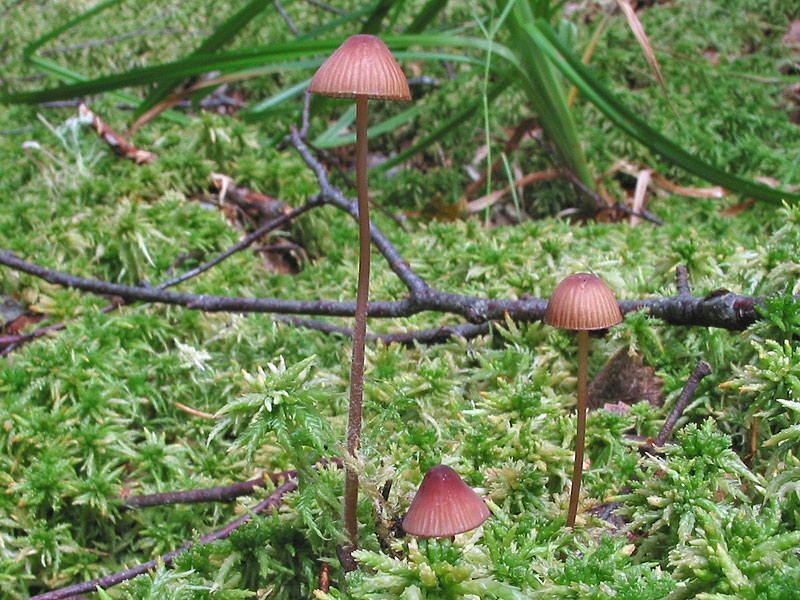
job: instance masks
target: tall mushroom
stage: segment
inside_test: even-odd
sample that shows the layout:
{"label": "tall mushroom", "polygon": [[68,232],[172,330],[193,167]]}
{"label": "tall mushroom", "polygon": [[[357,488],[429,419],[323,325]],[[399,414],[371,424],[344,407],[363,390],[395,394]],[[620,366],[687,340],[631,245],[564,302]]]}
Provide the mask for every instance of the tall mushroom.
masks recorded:
{"label": "tall mushroom", "polygon": [[571,492],[566,524],[569,528],[575,525],[582,473],[585,438],[587,402],[587,371],[589,340],[589,331],[606,329],[621,322],[622,316],[616,298],[605,282],[597,276],[585,273],[579,273],[568,276],[556,287],[547,304],[544,320],[546,324],[561,328],[578,331],[578,388],[577,411],[577,430]]}
{"label": "tall mushroom", "polygon": [[[349,37],[319,68],[311,80],[308,91],[322,95],[340,98],[356,98],[356,179],[358,202],[359,246],[359,268],[352,355],[350,399],[347,434],[347,452],[354,455],[360,446],[362,410],[364,359],[370,263],[370,228],[367,177],[367,131],[368,99],[411,100],[410,92],[407,80],[400,67],[384,43],[376,36],[361,34]],[[357,547],[357,518],[358,474],[348,467],[346,473],[344,518],[352,549]]]}
{"label": "tall mushroom", "polygon": [[403,521],[402,526],[405,532],[420,537],[448,537],[474,529],[481,525],[489,516],[489,511],[485,503],[459,476],[453,469],[445,465],[436,465],[427,471]]}

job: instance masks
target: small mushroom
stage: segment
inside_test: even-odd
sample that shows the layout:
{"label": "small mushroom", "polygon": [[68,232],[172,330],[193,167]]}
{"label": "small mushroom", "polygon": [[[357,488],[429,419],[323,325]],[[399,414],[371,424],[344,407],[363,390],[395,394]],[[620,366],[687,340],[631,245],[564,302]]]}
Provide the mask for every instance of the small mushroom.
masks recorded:
{"label": "small mushroom", "polygon": [[578,273],[566,277],[556,288],[549,299],[544,318],[545,323],[556,327],[578,331],[578,368],[577,431],[571,493],[566,525],[572,528],[576,519],[582,472],[585,441],[587,398],[587,373],[589,338],[589,331],[606,329],[621,322],[622,315],[615,297],[605,282],[597,276],[585,273]]}
{"label": "small mushroom", "polygon": [[459,476],[453,469],[445,465],[436,465],[428,470],[402,522],[402,526],[406,533],[421,537],[448,537],[469,531],[478,527],[489,517],[489,511],[485,503]]}
{"label": "small mushroom", "polygon": [[[363,379],[370,264],[370,229],[367,178],[367,120],[369,99],[411,100],[410,91],[407,80],[402,70],[384,43],[374,35],[360,34],[349,37],[319,68],[307,88],[310,92],[338,98],[356,98],[356,182],[358,202],[359,246],[359,268],[352,355],[350,399],[347,433],[347,452],[354,455],[360,446],[362,414]],[[345,499],[344,518],[352,548],[357,547],[357,518],[358,474],[347,467],[345,482]]]}

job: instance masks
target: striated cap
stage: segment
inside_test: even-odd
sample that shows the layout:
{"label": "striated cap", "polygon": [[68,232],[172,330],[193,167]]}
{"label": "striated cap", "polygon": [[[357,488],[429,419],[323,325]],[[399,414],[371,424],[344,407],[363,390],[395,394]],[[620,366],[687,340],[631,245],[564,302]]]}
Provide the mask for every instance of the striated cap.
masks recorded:
{"label": "striated cap", "polygon": [[438,465],[429,469],[425,475],[417,493],[411,504],[402,524],[403,529],[409,534],[421,537],[448,537],[474,529],[481,525],[489,516],[489,510],[484,502],[459,476],[452,468],[444,465]]}
{"label": "striated cap", "polygon": [[622,316],[616,298],[605,282],[597,276],[585,273],[579,273],[568,276],[556,287],[547,304],[544,320],[546,324],[560,328],[575,330],[590,330],[605,329],[621,322]]}
{"label": "striated cap", "polygon": [[366,34],[358,34],[350,37],[320,66],[310,82],[308,91],[322,95],[343,98],[353,98],[357,95],[366,95],[371,99],[411,100],[408,82],[402,70],[382,40],[375,36]]}

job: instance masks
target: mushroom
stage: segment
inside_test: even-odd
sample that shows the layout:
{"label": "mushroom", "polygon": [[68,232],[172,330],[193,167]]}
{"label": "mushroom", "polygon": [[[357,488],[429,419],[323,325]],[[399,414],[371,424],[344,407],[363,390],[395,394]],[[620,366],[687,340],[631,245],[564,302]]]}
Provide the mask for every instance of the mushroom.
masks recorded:
{"label": "mushroom", "polygon": [[474,529],[481,525],[489,516],[489,511],[485,503],[459,476],[453,469],[445,465],[436,465],[428,470],[401,524],[405,532],[420,537],[448,537]]}
{"label": "mushroom", "polygon": [[[410,92],[407,80],[400,67],[384,43],[376,36],[361,34],[349,37],[319,68],[307,88],[311,92],[338,98],[356,98],[356,181],[358,201],[359,245],[359,268],[352,355],[350,399],[347,434],[347,452],[354,455],[360,446],[362,410],[364,360],[370,263],[370,229],[367,178],[367,129],[368,99],[411,100]],[[353,549],[357,546],[357,521],[358,475],[348,466],[346,473],[344,518]]]}
{"label": "mushroom", "polygon": [[621,322],[622,316],[616,298],[605,282],[597,276],[585,273],[578,273],[566,277],[555,289],[548,302],[543,322],[554,327],[578,331],[578,371],[577,430],[571,493],[566,525],[570,527],[574,526],[577,510],[581,481],[585,443],[587,399],[587,371],[589,340],[589,331],[606,329]]}

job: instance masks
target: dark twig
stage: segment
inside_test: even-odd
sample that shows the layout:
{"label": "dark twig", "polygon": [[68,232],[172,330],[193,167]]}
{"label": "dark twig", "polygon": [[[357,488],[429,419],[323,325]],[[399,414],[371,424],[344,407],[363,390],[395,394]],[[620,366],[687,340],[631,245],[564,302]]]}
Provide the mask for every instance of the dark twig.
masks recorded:
{"label": "dark twig", "polygon": [[629,207],[623,204],[617,204],[612,206],[608,206],[600,209],[598,213],[605,210],[612,211],[619,211],[628,215],[631,215],[653,223],[660,226],[664,226],[664,221],[655,216],[645,209],[638,211],[636,211]]}
{"label": "dark twig", "polygon": [[[43,336],[48,333],[65,329],[67,325],[78,319],[71,320],[53,324],[37,329],[29,333],[9,336],[0,336],[0,347],[9,344],[10,346],[0,349],[0,356],[4,356],[14,348],[21,344]],[[114,298],[111,303],[101,308],[99,312],[106,313],[114,310],[124,303],[121,298]]]}
{"label": "dark twig", "polygon": [[[297,215],[294,211],[267,224],[209,263],[157,287],[134,287],[94,280],[54,271],[18,258],[12,252],[0,249],[0,264],[44,279],[52,283],[94,293],[118,296],[126,302],[144,301],[176,305],[207,312],[264,313],[321,316],[353,316],[356,303],[321,300],[285,300],[273,298],[250,298],[204,295],[168,291],[163,288],[201,272],[250,243],[253,239],[278,223]],[[491,299],[450,293],[433,289],[415,272],[381,231],[371,222],[370,238],[391,269],[409,290],[408,296],[401,300],[371,302],[368,307],[369,316],[375,318],[398,318],[429,311],[459,315],[473,325],[508,319],[525,322],[542,320],[547,301],[536,298],[526,298],[515,300]],[[695,325],[736,330],[743,329],[763,317],[759,310],[764,298],[742,296],[721,289],[702,297],[681,293],[671,297],[618,302],[623,313],[644,309],[652,316],[674,325]],[[316,160],[296,128],[291,126],[289,138],[308,166],[316,174],[321,193],[296,211],[307,210],[316,205],[328,203],[357,219],[357,205],[329,182],[325,168]],[[307,101],[303,111],[303,126],[307,127],[308,107]]]}
{"label": "dark twig", "polygon": [[204,251],[194,251],[181,253],[176,257],[171,266],[167,269],[166,274],[171,277],[175,270],[184,262],[189,259],[195,259],[200,258],[204,255]]}
{"label": "dark twig", "polygon": [[156,289],[162,290],[187,280],[206,271],[235,253],[249,246],[269,232],[275,229],[286,222],[291,220],[322,203],[320,197],[314,195],[303,205],[266,223],[243,238],[231,247],[206,263],[158,285]]}
{"label": "dark twig", "polygon": [[704,360],[701,360],[690,375],[679,397],[662,427],[654,443],[654,447],[658,448],[663,446],[684,410],[686,406],[693,396],[701,380],[712,372],[710,364]]}
{"label": "dark twig", "polygon": [[[316,174],[321,191],[321,196],[328,202],[347,213],[355,220],[358,212],[356,203],[346,198],[340,190],[331,185],[324,167],[316,160],[296,129],[293,125],[290,130],[290,138],[293,144],[311,170]],[[374,224],[370,222],[370,235],[372,242],[385,258],[392,270],[415,296],[430,291],[428,284],[417,274],[412,270],[408,264],[384,235]]]}
{"label": "dark twig", "polygon": [[347,13],[343,10],[336,8],[318,0],[304,0],[308,3],[323,9],[334,14],[341,16]]}
{"label": "dark twig", "polygon": [[687,268],[683,265],[678,265],[676,268],[676,286],[678,291],[678,295],[691,295],[690,287],[688,281],[688,273]]}
{"label": "dark twig", "polygon": [[309,91],[305,90],[304,94],[303,105],[301,116],[301,127],[298,133],[298,135],[301,139],[306,140],[310,122],[310,105],[311,95]]}
{"label": "dark twig", "polygon": [[[121,572],[116,573],[71,586],[55,590],[29,598],[29,600],[61,600],[85,593],[95,592],[97,588],[107,589],[120,583],[126,581],[157,567],[160,562],[168,566],[178,556],[193,546],[195,542],[187,541],[182,546],[155,559]],[[290,480],[280,486],[266,498],[247,512],[221,529],[207,534],[200,538],[196,543],[201,546],[218,540],[227,538],[232,532],[256,515],[278,506],[283,495],[296,489],[298,483],[294,480]]]}
{"label": "dark twig", "polygon": [[[209,488],[168,492],[129,497],[124,500],[124,506],[128,508],[145,507],[183,503],[218,502],[229,502],[241,496],[249,494],[256,488],[265,486],[265,480],[263,476],[258,478],[228,485]],[[293,479],[297,477],[297,471],[293,469],[266,475],[271,482],[276,483],[282,480]],[[332,464],[338,467],[344,466],[342,460],[336,457],[320,460],[314,468],[323,467]]]}
{"label": "dark twig", "polygon": [[[0,249],[0,264],[65,287],[70,287],[101,295],[120,296],[126,303],[141,301],[183,306],[190,309],[211,312],[256,313],[327,316],[353,316],[356,303],[321,300],[308,301],[204,295],[169,291],[156,288],[121,285],[50,270],[18,258],[11,251]],[[369,316],[376,318],[393,318],[409,316],[427,311],[456,314],[475,324],[503,320],[507,317],[518,322],[533,322],[543,319],[547,300],[531,297],[516,300],[492,299],[449,293],[432,289],[412,271],[386,239],[382,238],[384,244],[377,246],[397,262],[389,261],[393,271],[412,275],[408,278],[413,284],[419,280],[421,288],[402,300],[372,302],[369,306]],[[690,294],[659,298],[618,301],[623,314],[645,308],[651,316],[673,325],[716,327],[731,330],[740,330],[763,318],[759,308],[763,303],[763,297],[740,296],[727,291],[699,297]]]}
{"label": "dark twig", "polygon": [[276,8],[278,12],[287,24],[289,28],[295,36],[299,36],[300,32],[285,10],[284,8],[278,0],[274,0],[273,4]]}
{"label": "dark twig", "polygon": [[[265,480],[263,476],[258,478],[228,485],[209,488],[158,493],[129,497],[123,500],[125,508],[147,507],[185,503],[218,502],[230,502],[241,496],[249,494],[256,488],[265,487]],[[272,482],[276,483],[282,479],[292,479],[297,477],[296,469],[267,475]]]}
{"label": "dark twig", "polygon": [[[227,501],[239,496],[248,494],[256,487],[263,486],[264,479],[260,478],[227,486],[198,490],[141,496],[127,499],[125,504],[130,507],[139,507],[182,502]],[[94,592],[98,587],[106,589],[144,573],[154,568],[161,562],[168,565],[179,555],[193,546],[195,542],[187,541],[182,546],[156,559],[130,569],[64,588],[52,591],[29,598],[29,600],[63,600],[83,593]],[[207,534],[200,538],[197,543],[201,546],[227,537],[236,529],[256,515],[279,505],[283,495],[297,489],[296,470],[291,470],[268,475],[273,482],[286,479],[284,483],[277,488],[266,498],[247,512],[221,529]],[[333,464],[341,468],[343,464],[342,460],[336,457],[321,460],[314,468]]]}

